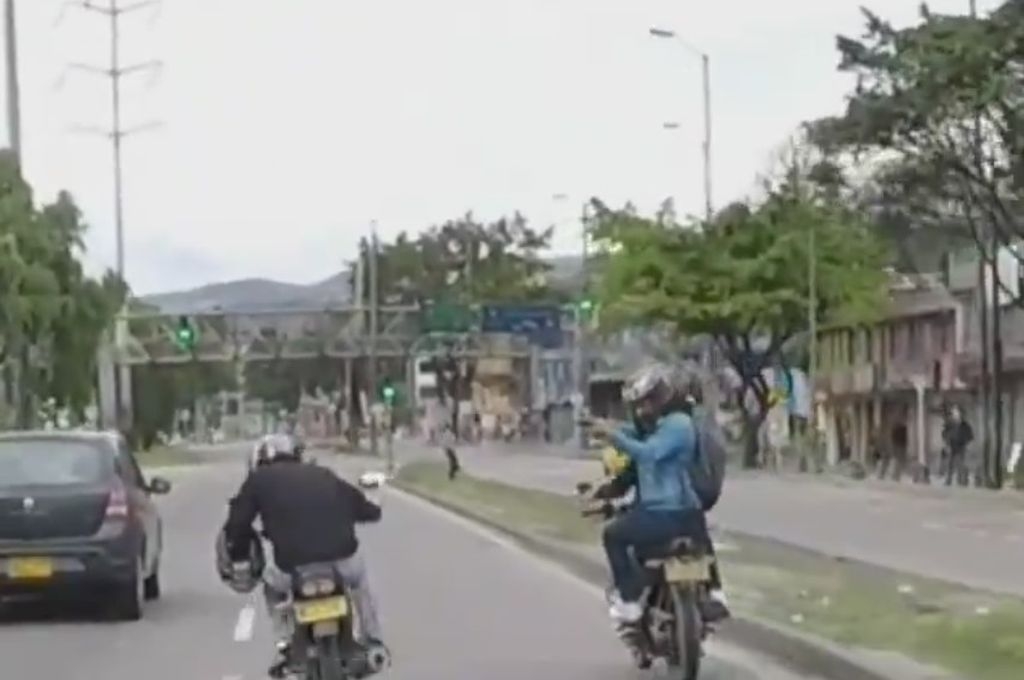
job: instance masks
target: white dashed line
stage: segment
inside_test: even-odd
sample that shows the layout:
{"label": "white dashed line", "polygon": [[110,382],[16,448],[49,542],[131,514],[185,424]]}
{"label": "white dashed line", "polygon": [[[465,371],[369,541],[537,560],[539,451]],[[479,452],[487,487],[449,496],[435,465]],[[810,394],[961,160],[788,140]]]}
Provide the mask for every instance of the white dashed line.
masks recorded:
{"label": "white dashed line", "polygon": [[240,610],[234,631],[234,642],[247,642],[252,639],[254,630],[255,614],[255,609],[252,605],[247,605]]}

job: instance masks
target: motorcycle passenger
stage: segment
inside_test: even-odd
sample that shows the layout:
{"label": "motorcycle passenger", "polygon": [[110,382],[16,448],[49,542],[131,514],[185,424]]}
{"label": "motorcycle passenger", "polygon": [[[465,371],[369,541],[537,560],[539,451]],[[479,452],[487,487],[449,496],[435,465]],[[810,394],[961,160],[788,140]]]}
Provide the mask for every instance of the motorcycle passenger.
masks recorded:
{"label": "motorcycle passenger", "polygon": [[360,641],[367,649],[384,646],[377,610],[355,532],[355,523],[376,522],[381,518],[381,508],[369,500],[361,490],[343,480],[327,468],[301,463],[302,446],[287,435],[275,435],[266,439],[255,457],[256,463],[230,504],[230,510],[223,531],[227,552],[233,562],[245,561],[252,552],[253,523],[258,517],[273,551],[273,560],[264,573],[264,594],[278,640],[278,654],[271,668],[271,675],[279,675],[288,663],[291,632],[283,605],[290,599],[291,575],[295,568],[313,563],[333,562],[349,590],[359,625]]}
{"label": "motorcycle passenger", "polygon": [[[609,501],[622,498],[635,489],[637,479],[635,466],[628,456],[611,447],[607,447],[602,453],[602,462],[607,480],[592,494],[595,500]],[[723,588],[718,564],[716,559],[710,566],[708,602],[702,603],[702,613],[707,622],[712,623],[730,617],[728,602]],[[675,397],[669,411],[683,412],[693,417],[699,396],[688,395],[683,397]],[[642,436],[646,436],[644,423],[635,422],[633,428]],[[714,504],[701,498],[704,513],[710,511]],[[708,555],[714,556],[713,544],[709,533],[707,539]],[[704,454],[698,446],[698,456]],[[694,485],[697,496],[702,496]]]}
{"label": "motorcycle passenger", "polygon": [[646,573],[635,557],[680,537],[689,537],[710,548],[703,511],[685,470],[689,469],[696,455],[696,434],[690,417],[684,413],[671,411],[673,391],[670,371],[664,366],[653,366],[640,371],[629,379],[623,394],[637,420],[649,434],[645,436],[636,425],[613,427],[600,421],[596,423],[597,434],[603,434],[614,447],[628,457],[635,472],[636,496],[634,506],[604,526],[603,541],[616,591],[612,592],[610,615],[622,623],[634,623],[642,617],[644,609],[642,603],[647,585]]}

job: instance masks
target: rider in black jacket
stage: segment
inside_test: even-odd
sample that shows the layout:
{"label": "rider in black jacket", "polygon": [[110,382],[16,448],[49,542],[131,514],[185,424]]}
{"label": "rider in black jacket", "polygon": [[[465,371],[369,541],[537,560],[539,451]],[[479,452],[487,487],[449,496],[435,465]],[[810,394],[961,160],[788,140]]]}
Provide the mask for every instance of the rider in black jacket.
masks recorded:
{"label": "rider in black jacket", "polygon": [[301,451],[287,435],[280,435],[267,439],[262,463],[253,468],[232,500],[224,531],[228,552],[232,560],[245,561],[250,554],[253,522],[259,517],[263,527],[263,533],[272,546],[275,569],[268,568],[264,576],[264,594],[279,637],[277,667],[287,659],[288,623],[278,617],[280,608],[275,606],[288,599],[291,573],[296,567],[314,563],[333,562],[348,586],[365,646],[383,645],[377,612],[355,531],[355,523],[380,521],[381,508],[369,500],[361,490],[343,480],[327,468],[301,463]]}

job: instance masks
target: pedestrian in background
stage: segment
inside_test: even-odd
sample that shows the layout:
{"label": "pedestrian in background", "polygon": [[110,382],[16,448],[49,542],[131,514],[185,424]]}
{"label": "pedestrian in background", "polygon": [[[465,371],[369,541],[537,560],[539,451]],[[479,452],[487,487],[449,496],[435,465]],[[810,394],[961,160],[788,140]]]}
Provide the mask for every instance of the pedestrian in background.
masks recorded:
{"label": "pedestrian in background", "polygon": [[448,464],[448,477],[450,481],[455,479],[461,469],[461,467],[455,450],[457,438],[454,428],[451,423],[446,423],[441,426],[440,441],[443,450]]}
{"label": "pedestrian in background", "polygon": [[953,405],[948,409],[946,421],[943,428],[942,437],[944,444],[944,453],[946,473],[945,485],[951,487],[955,473],[959,485],[966,485],[968,474],[966,463],[966,451],[974,437],[973,430],[963,417],[961,410],[958,406]]}

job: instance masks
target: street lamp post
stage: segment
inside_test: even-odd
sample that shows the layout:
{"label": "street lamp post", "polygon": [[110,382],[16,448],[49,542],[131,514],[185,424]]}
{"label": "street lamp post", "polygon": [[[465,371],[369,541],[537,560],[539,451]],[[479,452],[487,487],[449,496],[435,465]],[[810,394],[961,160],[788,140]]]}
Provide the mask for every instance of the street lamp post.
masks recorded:
{"label": "street lamp post", "polygon": [[654,27],[649,29],[650,35],[658,38],[675,40],[687,50],[700,58],[702,70],[703,132],[703,176],[706,220],[710,222],[713,216],[712,183],[711,161],[712,157],[711,89],[710,68],[710,58],[708,54],[680,38],[674,31],[660,28]]}

